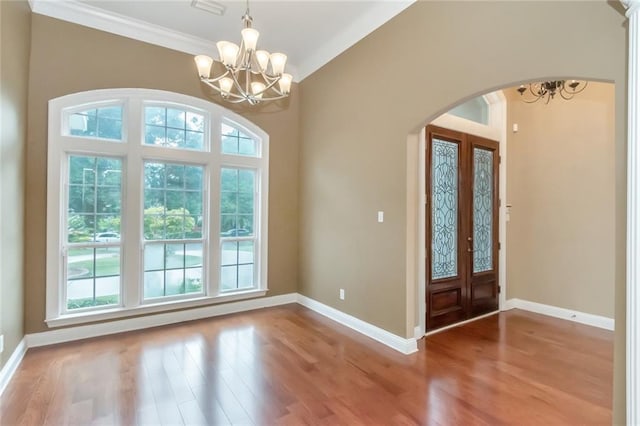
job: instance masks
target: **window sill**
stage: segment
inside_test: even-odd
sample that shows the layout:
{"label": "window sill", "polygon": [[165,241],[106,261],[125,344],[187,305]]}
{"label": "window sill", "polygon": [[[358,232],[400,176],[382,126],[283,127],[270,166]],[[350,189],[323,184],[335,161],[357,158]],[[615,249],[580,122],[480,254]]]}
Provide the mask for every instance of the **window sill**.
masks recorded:
{"label": "window sill", "polygon": [[265,289],[254,289],[225,295],[219,295],[214,297],[206,296],[193,299],[140,305],[132,308],[117,307],[117,308],[73,314],[67,314],[45,320],[46,324],[51,328],[123,318],[154,313],[158,313],[204,306],[228,302],[255,298],[265,296],[268,291]]}

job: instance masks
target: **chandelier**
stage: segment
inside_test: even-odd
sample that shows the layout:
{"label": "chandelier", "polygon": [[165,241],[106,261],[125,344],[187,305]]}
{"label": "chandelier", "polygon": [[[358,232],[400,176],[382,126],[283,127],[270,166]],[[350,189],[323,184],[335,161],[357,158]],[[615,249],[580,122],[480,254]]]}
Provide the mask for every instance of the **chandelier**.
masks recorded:
{"label": "chandelier", "polygon": [[528,91],[526,85],[521,85],[517,90],[522,97],[522,100],[527,103],[533,103],[539,101],[540,99],[544,99],[547,105],[558,93],[564,100],[569,100],[573,98],[573,96],[583,91],[587,85],[586,81],[571,80],[569,83],[565,80],[559,80],[557,81],[548,81],[532,83],[528,84]]}
{"label": "chandelier", "polygon": [[232,103],[247,102],[252,105],[256,105],[263,101],[270,101],[284,98],[289,95],[292,81],[292,75],[284,72],[287,56],[282,53],[270,53],[264,50],[256,50],[259,32],[252,27],[253,20],[249,10],[249,1],[247,0],[245,13],[242,17],[244,28],[241,32],[242,39],[240,45],[227,41],[220,41],[216,44],[220,60],[224,68],[218,76],[210,77],[211,69],[214,61],[211,57],[204,55],[195,56],[198,73],[201,81],[221,94],[223,99]]}

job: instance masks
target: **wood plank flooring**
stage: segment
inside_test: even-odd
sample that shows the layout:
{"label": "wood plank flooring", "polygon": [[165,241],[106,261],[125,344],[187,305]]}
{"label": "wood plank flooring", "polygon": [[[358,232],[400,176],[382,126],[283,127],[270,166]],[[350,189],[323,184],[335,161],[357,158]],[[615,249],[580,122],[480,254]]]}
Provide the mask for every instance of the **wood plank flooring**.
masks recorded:
{"label": "wood plank flooring", "polygon": [[431,336],[419,342],[419,353],[404,356],[298,305],[285,306],[136,332],[29,350],[13,379],[0,399],[0,425],[166,424],[253,425],[392,425],[611,424],[613,333],[573,323],[516,310],[509,311]]}

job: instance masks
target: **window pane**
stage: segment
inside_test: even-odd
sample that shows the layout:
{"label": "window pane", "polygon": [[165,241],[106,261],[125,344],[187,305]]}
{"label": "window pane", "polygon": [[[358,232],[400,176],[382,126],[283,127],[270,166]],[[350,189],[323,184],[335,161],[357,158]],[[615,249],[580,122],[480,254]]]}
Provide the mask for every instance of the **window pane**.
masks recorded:
{"label": "window pane", "polygon": [[254,265],[253,264],[249,264],[245,265],[238,265],[238,289],[245,288],[250,288],[254,286],[254,271],[253,273]]}
{"label": "window pane", "polygon": [[95,249],[96,253],[95,272],[95,277],[120,276],[120,247],[110,247],[108,248],[99,248]]}
{"label": "window pane", "polygon": [[255,247],[253,241],[224,241],[221,246],[221,283],[222,291],[251,288],[255,286],[254,255]]}
{"label": "window pane", "polygon": [[160,297],[164,296],[164,271],[155,271],[151,272],[145,272],[144,277],[144,298],[146,299]]}
{"label": "window pane", "polygon": [[201,190],[203,187],[203,168],[199,167],[187,166],[185,172],[185,188],[192,190]]}
{"label": "window pane", "polygon": [[253,193],[238,193],[238,213],[249,214],[253,214],[254,198]]}
{"label": "window pane", "polygon": [[233,214],[237,212],[237,192],[221,192],[221,207],[220,211],[222,214],[229,213]]}
{"label": "window pane", "polygon": [[202,224],[203,216],[190,215],[192,216],[185,216],[185,225],[186,223],[185,232],[185,238],[190,239],[198,239],[202,238]]}
{"label": "window pane", "polygon": [[71,114],[68,117],[68,123],[69,134],[75,136],[107,139],[115,141],[122,141],[122,111],[122,106],[110,106],[108,107],[96,108]]}
{"label": "window pane", "polygon": [[238,138],[230,137],[226,136],[222,136],[222,152],[226,154],[237,154],[238,152]]}
{"label": "window pane", "polygon": [[236,192],[238,187],[238,181],[237,183],[238,175],[238,169],[231,169],[223,168],[221,172],[221,191],[227,191]]}
{"label": "window pane", "polygon": [[203,150],[204,140],[204,136],[202,132],[198,132],[186,131],[186,147],[189,148],[199,150]]}
{"label": "window pane", "polygon": [[221,173],[220,212],[221,216],[220,223],[222,237],[244,237],[253,235],[255,194],[254,191],[256,174],[255,170],[222,168]]}
{"label": "window pane", "polygon": [[145,123],[158,126],[165,126],[166,122],[166,116],[165,118],[166,110],[161,107],[145,107]]}
{"label": "window pane", "polygon": [[473,272],[477,273],[492,270],[493,266],[493,151],[478,148],[474,148],[473,157],[474,164],[473,171],[474,175],[473,192]]}
{"label": "window pane", "polygon": [[184,194],[185,198],[185,205],[187,210],[193,215],[202,215],[202,205],[203,201],[201,192],[187,192]]}
{"label": "window pane", "polygon": [[119,303],[120,283],[120,271],[121,259],[119,247],[110,247],[106,248],[69,248],[67,255],[67,309],[71,310],[106,305],[114,305]]}
{"label": "window pane", "polygon": [[166,269],[184,269],[184,244],[167,244],[165,253],[166,257]]}
{"label": "window pane", "polygon": [[223,123],[221,129],[221,152],[224,154],[233,155],[250,156],[254,157],[258,156],[258,141],[227,124]]}
{"label": "window pane", "polygon": [[165,164],[161,163],[145,163],[145,188],[165,188]]}
{"label": "window pane", "polygon": [[202,115],[191,112],[187,112],[186,117],[186,129],[191,131],[200,132],[204,132],[204,118]]}
{"label": "window pane", "polygon": [[224,291],[234,290],[237,289],[237,266],[222,266],[221,269],[221,290]]}
{"label": "window pane", "polygon": [[98,242],[118,242],[120,238],[120,227],[121,223],[119,215],[97,215],[96,235],[97,233],[95,240]]}
{"label": "window pane", "polygon": [[191,267],[202,266],[203,246],[202,244],[187,244],[186,246],[185,267]]}
{"label": "window pane", "polygon": [[248,193],[253,193],[255,184],[255,171],[251,170],[239,170],[239,192]]}
{"label": "window pane", "polygon": [[157,126],[147,125],[145,128],[145,144],[150,145],[157,145],[164,146],[166,142],[166,128]]}
{"label": "window pane", "polygon": [[205,120],[204,115],[177,108],[168,108],[156,106],[145,106],[145,144],[172,148],[189,149],[202,151],[206,149],[204,136],[205,126]]}
{"label": "window pane", "polygon": [[174,243],[172,244],[146,244],[144,254],[145,273],[144,294],[145,299],[184,294],[189,293],[203,293],[202,273],[203,243],[182,244]]}
{"label": "window pane", "polygon": [[432,224],[432,280],[458,276],[458,265],[457,261],[458,251],[457,245],[458,235],[457,223],[458,207],[458,144],[441,140],[433,139],[432,154],[432,208],[431,216]]}
{"label": "window pane", "polygon": [[[93,241],[113,243],[119,243],[122,200],[122,159],[103,157],[69,156],[68,182],[72,182],[67,186],[68,201],[67,208],[67,242],[72,243],[89,242]],[[103,233],[114,234],[104,236]]]}
{"label": "window pane", "polygon": [[238,137],[239,133],[239,131],[235,128],[225,123],[222,123],[221,129],[222,135],[226,135]]}
{"label": "window pane", "polygon": [[184,189],[184,176],[185,166],[181,165],[176,165],[166,164],[166,176],[167,188],[174,189]]}
{"label": "window pane", "polygon": [[173,147],[185,147],[185,134],[184,130],[182,130],[167,128],[167,135],[166,146]]}
{"label": "window pane", "polygon": [[67,279],[80,279],[94,276],[94,264],[93,260],[94,250],[93,248],[73,248],[68,250],[67,259]]}
{"label": "window pane", "polygon": [[233,231],[236,227],[236,215],[226,215],[222,214],[221,217],[221,236],[235,236]]}
{"label": "window pane", "polygon": [[165,295],[169,296],[174,295],[185,294],[184,279],[184,269],[178,270],[167,270],[165,274],[166,278],[165,287]]}
{"label": "window pane", "polygon": [[203,292],[202,268],[190,268],[185,270],[185,278],[186,282],[185,287],[185,293],[198,293]]}
{"label": "window pane", "polygon": [[239,145],[238,152],[240,155],[255,156],[256,156],[256,144],[254,140],[250,139],[246,139],[240,138],[239,141]]}
{"label": "window pane", "polygon": [[119,140],[122,139],[122,120],[116,120],[99,116],[98,118],[97,135],[100,138]]}
{"label": "window pane", "polygon": [[175,210],[180,209],[185,206],[185,198],[186,194],[181,191],[167,191],[166,196],[166,203],[165,205],[167,210]]}
{"label": "window pane", "polygon": [[167,111],[167,126],[169,127],[181,129],[185,129],[185,118],[186,112],[178,109],[169,108]]}
{"label": "window pane", "polygon": [[145,271],[163,270],[165,257],[164,250],[165,244],[146,244],[144,251],[144,265]]}
{"label": "window pane", "polygon": [[[203,198],[203,184],[204,168],[200,166],[189,166],[166,163],[145,163],[144,222],[144,235],[147,240],[162,239],[174,239],[193,238],[194,234],[201,237]],[[186,189],[187,183],[191,187],[200,189]]]}

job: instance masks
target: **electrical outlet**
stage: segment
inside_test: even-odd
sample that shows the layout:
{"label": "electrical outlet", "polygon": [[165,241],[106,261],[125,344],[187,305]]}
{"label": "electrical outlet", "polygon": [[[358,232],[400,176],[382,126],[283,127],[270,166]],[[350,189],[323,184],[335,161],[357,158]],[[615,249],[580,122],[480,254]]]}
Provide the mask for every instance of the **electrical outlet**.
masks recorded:
{"label": "electrical outlet", "polygon": [[340,289],[339,292],[339,296],[340,300],[344,300],[345,298],[345,291],[344,289]]}

